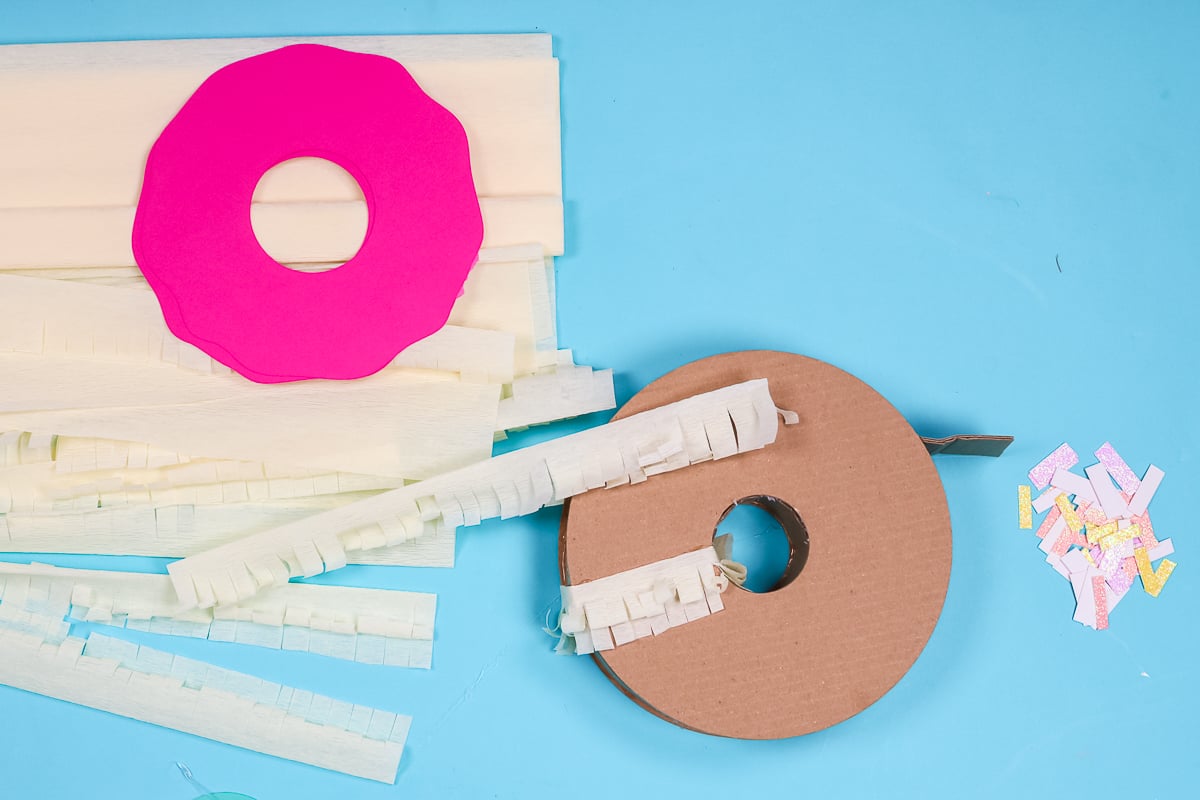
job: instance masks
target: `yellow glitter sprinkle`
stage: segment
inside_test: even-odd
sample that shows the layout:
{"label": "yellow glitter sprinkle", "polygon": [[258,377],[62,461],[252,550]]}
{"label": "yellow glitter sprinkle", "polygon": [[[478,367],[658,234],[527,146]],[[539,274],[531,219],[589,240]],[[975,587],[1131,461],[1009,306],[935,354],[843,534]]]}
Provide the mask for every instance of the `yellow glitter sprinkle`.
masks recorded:
{"label": "yellow glitter sprinkle", "polygon": [[1082,551],[1084,556],[1091,566],[1095,567],[1096,563],[1091,553],[1090,549],[1084,548]]}
{"label": "yellow glitter sprinkle", "polygon": [[1071,532],[1078,534],[1083,530],[1083,525],[1074,507],[1065,495],[1060,494],[1055,501],[1061,513],[1063,518]]}
{"label": "yellow glitter sprinkle", "polygon": [[1089,544],[1094,545],[1098,544],[1102,539],[1117,532],[1118,527],[1116,522],[1109,522],[1109,523],[1097,525],[1089,525],[1087,528],[1087,540]]}
{"label": "yellow glitter sprinkle", "polygon": [[1031,489],[1030,485],[1020,485],[1018,488],[1019,512],[1019,527],[1022,529],[1032,529],[1033,525],[1033,515]]}
{"label": "yellow glitter sprinkle", "polygon": [[1135,524],[1122,530],[1118,530],[1099,539],[1099,545],[1102,550],[1107,550],[1124,542],[1129,541],[1140,535],[1140,527]]}
{"label": "yellow glitter sprinkle", "polygon": [[1157,597],[1176,566],[1175,562],[1164,558],[1156,571],[1152,569],[1149,557],[1145,548],[1136,548],[1134,556],[1145,591],[1153,597]]}

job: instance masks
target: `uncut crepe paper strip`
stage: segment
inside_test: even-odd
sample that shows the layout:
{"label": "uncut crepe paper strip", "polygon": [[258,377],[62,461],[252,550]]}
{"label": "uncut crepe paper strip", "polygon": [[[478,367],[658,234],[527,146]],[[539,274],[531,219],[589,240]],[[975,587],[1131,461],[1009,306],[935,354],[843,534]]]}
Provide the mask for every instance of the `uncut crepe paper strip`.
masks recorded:
{"label": "uncut crepe paper strip", "polygon": [[[483,250],[450,314],[449,327],[404,351],[392,365],[453,371],[475,380],[482,376],[507,382],[514,374],[527,375],[557,363],[553,313],[553,275],[539,247],[524,246]],[[134,288],[113,288],[69,283],[69,274],[110,273],[112,269],[42,271],[37,279],[0,275],[4,295],[14,299],[10,311],[0,322],[0,351],[65,355],[74,352],[107,361],[156,360],[201,372],[229,372],[196,349],[178,342],[167,330],[158,306],[139,272],[134,278]]]}
{"label": "uncut crepe paper strip", "polygon": [[183,607],[234,603],[268,587],[278,574],[310,576],[344,566],[348,554],[411,540],[444,528],[479,524],[483,519],[524,515],[591,489],[641,482],[654,475],[760,448],[774,442],[779,419],[765,380],[751,380],[664,406],[630,418],[517,451],[235,542],[169,565],[168,569]]}
{"label": "uncut crepe paper strip", "polygon": [[[0,240],[7,244],[0,252],[0,269],[50,278],[65,268],[77,268],[98,278],[108,277],[118,270],[133,269],[118,285],[144,285],[144,279],[137,269],[130,240],[136,208],[131,204],[122,206],[0,208]],[[255,202],[251,205],[252,225],[260,240],[270,244],[268,250],[283,264],[314,268],[345,262],[356,253],[354,234],[361,236],[362,221],[367,215],[364,201],[349,199],[337,201]],[[483,247],[494,248],[536,243],[548,256],[564,254],[563,208],[561,198],[552,196],[479,197],[484,227]],[[260,185],[272,186],[270,173]],[[57,235],[60,230],[72,230],[72,236]]]}
{"label": "uncut crepe paper strip", "polygon": [[71,636],[56,642],[0,624],[0,684],[259,752],[381,782],[393,784],[411,722],[409,717],[340,701],[95,633],[86,640]]}
{"label": "uncut crepe paper strip", "polygon": [[[552,255],[562,253],[562,220],[558,72],[548,35],[375,37],[333,37],[314,39],[247,39],[0,46],[0,69],[13,77],[0,88],[5,108],[20,109],[28,136],[5,147],[0,159],[0,241],[5,241],[0,267],[133,263],[129,239],[140,176],[147,152],[162,126],[204,78],[228,63],[283,46],[308,41],[395,58],[405,64],[424,87],[464,122],[469,138],[489,246],[539,241]],[[342,171],[329,165],[324,173],[291,176],[278,169],[263,178],[255,221],[256,227],[286,213],[289,220],[300,218],[300,239],[309,241],[345,218],[362,219],[360,191]],[[319,238],[303,254],[328,250]],[[90,132],[84,148],[75,133],[82,126]],[[94,108],[105,108],[104,115],[87,117]],[[56,234],[71,229],[71,238]]]}
{"label": "uncut crepe paper strip", "polygon": [[[229,374],[228,368],[172,336],[152,295],[140,289],[90,286],[61,281],[0,274],[0,294],[6,301],[4,316],[0,316],[0,352],[55,356],[72,356],[103,361],[170,364],[196,372]],[[485,382],[511,383],[514,376],[515,337],[511,332],[449,326],[410,346],[394,359],[391,366],[445,371],[480,378]]]}
{"label": "uncut crepe paper strip", "polygon": [[50,566],[0,563],[0,602],[4,606],[51,616],[169,635],[232,642],[274,649],[297,650],[364,663],[421,668],[430,668],[436,600],[435,595],[388,590],[284,583],[240,605],[208,610],[180,611],[169,578],[164,575],[68,569]]}
{"label": "uncut crepe paper strip", "polygon": [[[0,46],[0,69],[13,76],[0,89],[3,106],[23,115],[23,130],[39,134],[21,142],[0,140],[0,207],[38,207],[127,206],[135,204],[145,156],[167,120],[180,108],[201,80],[229,63],[293,44],[312,43],[385,56],[404,63],[421,86],[462,121],[470,140],[475,183],[483,197],[561,197],[561,167],[557,60],[552,57],[550,35],[341,37],[198,40]],[[336,169],[325,180],[264,186],[264,202],[353,200],[358,190]],[[89,131],[85,147],[77,133],[83,128]]]}

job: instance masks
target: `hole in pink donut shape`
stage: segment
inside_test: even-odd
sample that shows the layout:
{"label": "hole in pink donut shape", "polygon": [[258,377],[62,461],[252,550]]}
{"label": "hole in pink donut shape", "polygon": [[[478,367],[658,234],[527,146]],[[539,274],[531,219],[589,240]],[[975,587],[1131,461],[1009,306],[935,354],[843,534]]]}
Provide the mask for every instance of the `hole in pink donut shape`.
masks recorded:
{"label": "hole in pink donut shape", "polygon": [[[251,224],[257,241],[273,259],[289,268],[304,272],[319,272],[339,268],[361,248],[367,230],[368,218],[362,190],[350,175],[333,163],[322,159],[301,158],[286,161],[268,170],[260,179],[255,187],[251,209]],[[319,196],[329,198],[335,202],[309,203],[287,202],[297,196],[298,189],[306,197]]]}
{"label": "hole in pink donut shape", "polygon": [[[140,268],[155,292],[172,333],[254,381],[270,383],[313,378],[354,379],[379,371],[404,348],[442,328],[478,253],[484,235],[465,131],[455,117],[425,94],[402,66],[391,59],[318,45],[294,45],[231,64],[208,77],[167,126],[149,153],[133,231],[133,250]],[[326,159],[345,169],[362,188],[370,221],[359,252],[337,270],[303,274],[279,264],[258,244],[250,220],[250,203],[259,178],[282,161],[306,156]]]}

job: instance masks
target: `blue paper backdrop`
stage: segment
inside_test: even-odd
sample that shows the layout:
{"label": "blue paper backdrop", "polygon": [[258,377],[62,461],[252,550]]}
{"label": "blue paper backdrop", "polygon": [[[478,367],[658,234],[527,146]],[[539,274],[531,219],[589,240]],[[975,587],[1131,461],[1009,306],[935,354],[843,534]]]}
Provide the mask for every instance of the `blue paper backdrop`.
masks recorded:
{"label": "blue paper backdrop", "polygon": [[[210,787],[268,798],[502,797],[721,796],[1191,796],[1200,777],[1196,640],[1197,324],[1200,199],[1200,6],[1190,2],[930,3],[332,2],[2,2],[0,42],[305,34],[551,31],[561,60],[568,253],[558,263],[561,338],[581,362],[617,370],[619,400],[687,360],[727,350],[778,347],[830,360],[874,385],[924,433],[1011,432],[1018,441],[1002,460],[940,459],[955,529],[953,574],[944,614],[924,655],[895,690],[859,716],[828,731],[785,742],[732,742],[680,730],[634,707],[587,660],[555,657],[541,626],[557,595],[556,510],[464,533],[455,570],[355,568],[332,575],[337,581],[438,592],[436,668],[429,672],[392,670],[224,645],[127,635],[275,680],[415,716],[397,787],[374,785],[0,687],[0,797],[187,798],[193,794],[171,766],[181,759]],[[1152,460],[1168,473],[1154,506],[1156,529],[1177,541],[1179,568],[1159,599],[1132,595],[1101,634],[1074,624],[1069,586],[1042,563],[1030,534],[1016,531],[1015,488],[1027,468],[1066,438],[1084,454],[1109,438],[1139,472]],[[114,564],[80,557],[63,564]]]}

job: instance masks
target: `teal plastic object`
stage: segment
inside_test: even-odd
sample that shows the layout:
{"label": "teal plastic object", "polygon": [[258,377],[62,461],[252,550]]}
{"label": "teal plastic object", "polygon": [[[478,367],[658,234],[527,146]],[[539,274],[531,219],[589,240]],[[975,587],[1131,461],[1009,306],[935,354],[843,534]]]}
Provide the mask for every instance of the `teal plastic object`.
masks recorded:
{"label": "teal plastic object", "polygon": [[254,800],[256,799],[244,794],[233,792],[212,792],[197,780],[188,766],[180,761],[175,763],[183,778],[197,790],[203,792],[193,800]]}

